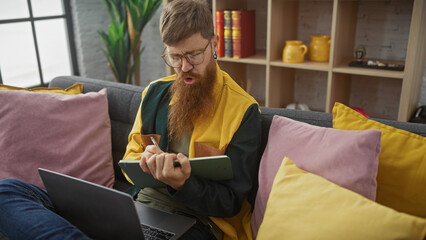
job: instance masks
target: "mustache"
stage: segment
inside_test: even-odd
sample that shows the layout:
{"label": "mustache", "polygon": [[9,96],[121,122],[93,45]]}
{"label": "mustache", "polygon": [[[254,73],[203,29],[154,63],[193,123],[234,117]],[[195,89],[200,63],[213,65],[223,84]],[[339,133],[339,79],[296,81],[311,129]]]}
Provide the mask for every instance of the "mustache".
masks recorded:
{"label": "mustache", "polygon": [[201,76],[200,74],[196,74],[191,71],[187,72],[183,72],[179,73],[178,78],[181,79],[192,77],[193,78],[200,78]]}

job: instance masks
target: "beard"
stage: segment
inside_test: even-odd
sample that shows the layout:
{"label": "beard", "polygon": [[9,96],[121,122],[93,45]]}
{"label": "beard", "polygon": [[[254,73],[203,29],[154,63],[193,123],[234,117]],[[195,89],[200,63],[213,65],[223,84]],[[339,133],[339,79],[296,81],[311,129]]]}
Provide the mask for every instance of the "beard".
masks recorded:
{"label": "beard", "polygon": [[[204,75],[197,74],[190,72],[181,72],[177,77],[170,90],[170,94],[175,99],[174,104],[170,106],[169,113],[169,133],[171,140],[178,140],[185,135],[189,135],[193,129],[193,123],[202,118],[208,118],[213,114],[214,106],[214,94],[213,90],[216,79],[216,65],[213,57],[207,66]],[[188,77],[192,77],[197,80],[195,83],[188,85],[183,80]]]}

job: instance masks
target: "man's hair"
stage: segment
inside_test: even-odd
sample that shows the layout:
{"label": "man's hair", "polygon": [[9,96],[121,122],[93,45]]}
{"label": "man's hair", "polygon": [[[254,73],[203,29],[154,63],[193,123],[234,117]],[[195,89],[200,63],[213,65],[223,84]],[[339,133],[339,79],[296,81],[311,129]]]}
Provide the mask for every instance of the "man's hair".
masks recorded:
{"label": "man's hair", "polygon": [[173,0],[164,6],[160,20],[160,31],[163,43],[168,45],[172,45],[191,36],[192,34],[200,33],[203,38],[210,40],[214,35],[214,28],[212,15],[206,0]]}

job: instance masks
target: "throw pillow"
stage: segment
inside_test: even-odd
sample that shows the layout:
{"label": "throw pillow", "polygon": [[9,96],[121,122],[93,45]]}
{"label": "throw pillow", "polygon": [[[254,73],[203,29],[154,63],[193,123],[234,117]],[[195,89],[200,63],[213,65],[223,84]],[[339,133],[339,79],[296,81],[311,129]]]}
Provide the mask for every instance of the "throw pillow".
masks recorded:
{"label": "throw pillow", "polygon": [[107,94],[105,88],[99,92],[93,92],[85,94],[71,95],[52,93],[44,93],[24,91],[0,91],[0,150],[0,179],[9,178],[17,178],[41,187],[43,186],[37,170],[40,167],[59,172],[83,179],[106,186],[112,187],[114,180],[114,175],[111,148],[110,123],[108,112]]}
{"label": "throw pillow", "polygon": [[282,160],[286,156],[294,160],[297,166],[304,170],[317,174],[341,186],[356,192],[374,201],[377,187],[376,182],[378,159],[380,151],[380,139],[381,133],[379,130],[357,131],[339,130],[331,128],[320,127],[279,116],[274,116],[272,121],[268,138],[268,142],[260,163],[258,180],[259,186],[255,202],[254,210],[252,218],[252,233],[256,235],[258,227],[261,223],[264,215],[266,205],[273,181]]}
{"label": "throw pillow", "polygon": [[83,85],[80,83],[76,84],[75,84],[65,89],[57,88],[38,87],[30,89],[23,88],[6,85],[0,84],[0,90],[18,90],[22,91],[41,92],[60,93],[65,94],[69,94],[73,95],[74,94],[78,94],[82,93],[83,89]]}
{"label": "throw pillow", "polygon": [[423,239],[426,234],[426,220],[403,213],[398,212],[390,208],[386,207],[339,186],[317,175],[301,170],[289,159],[285,157],[273,183],[271,194],[267,204],[264,220],[259,230],[258,239],[350,239],[373,239],[377,240],[384,239]]}
{"label": "throw pillow", "polygon": [[367,118],[348,107],[339,103],[335,103],[333,110],[333,127],[339,129],[349,129],[353,130],[372,129],[380,129],[382,132],[382,150],[379,159],[379,163],[377,180],[378,184],[377,191],[377,202],[396,210],[421,217],[426,218],[426,193],[425,189],[426,183],[426,138],[416,134],[389,126]]}

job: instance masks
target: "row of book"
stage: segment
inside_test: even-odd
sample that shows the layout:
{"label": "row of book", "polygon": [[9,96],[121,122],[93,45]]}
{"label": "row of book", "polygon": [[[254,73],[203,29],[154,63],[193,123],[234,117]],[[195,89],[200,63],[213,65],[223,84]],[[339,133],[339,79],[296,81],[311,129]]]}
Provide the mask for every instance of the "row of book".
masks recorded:
{"label": "row of book", "polygon": [[255,54],[255,10],[216,10],[216,32],[219,36],[219,46],[217,56],[220,57],[224,57],[235,58],[235,59],[247,57]]}

